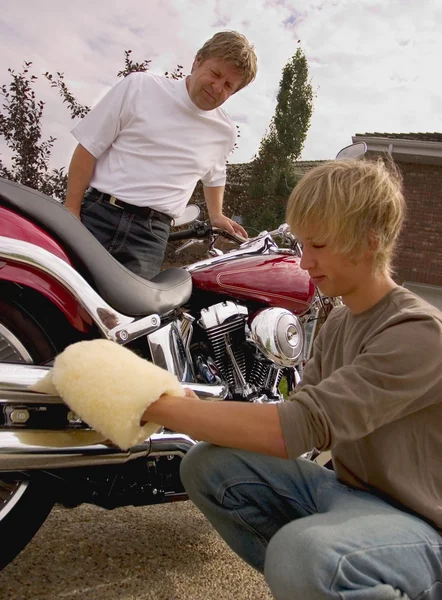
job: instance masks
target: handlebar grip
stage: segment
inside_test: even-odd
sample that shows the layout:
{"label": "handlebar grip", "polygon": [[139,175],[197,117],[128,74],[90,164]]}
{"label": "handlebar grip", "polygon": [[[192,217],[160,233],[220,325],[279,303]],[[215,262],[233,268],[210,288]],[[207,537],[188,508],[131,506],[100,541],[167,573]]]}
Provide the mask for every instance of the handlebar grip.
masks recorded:
{"label": "handlebar grip", "polygon": [[169,233],[169,241],[175,241],[187,239],[191,239],[191,238],[195,237],[195,230],[193,229],[187,229],[185,230],[177,231]]}

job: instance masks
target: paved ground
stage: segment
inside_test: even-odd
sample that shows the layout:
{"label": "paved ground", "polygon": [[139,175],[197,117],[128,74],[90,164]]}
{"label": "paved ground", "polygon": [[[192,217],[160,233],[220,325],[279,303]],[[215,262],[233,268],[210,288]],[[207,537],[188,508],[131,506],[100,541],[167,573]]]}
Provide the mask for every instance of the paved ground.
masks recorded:
{"label": "paved ground", "polygon": [[55,506],[50,516],[30,545],[0,575],[0,600],[272,600],[262,577],[238,559],[214,532],[211,527],[189,501],[167,505],[138,508],[133,507],[117,509],[112,512],[86,505],[70,511]]}

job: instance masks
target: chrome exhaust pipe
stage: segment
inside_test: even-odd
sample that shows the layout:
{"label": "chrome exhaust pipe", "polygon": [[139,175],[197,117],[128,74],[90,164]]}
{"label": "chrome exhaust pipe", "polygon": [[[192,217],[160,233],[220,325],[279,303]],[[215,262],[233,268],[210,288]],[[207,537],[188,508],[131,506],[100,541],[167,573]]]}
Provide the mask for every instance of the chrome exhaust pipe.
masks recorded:
{"label": "chrome exhaust pipe", "polygon": [[[102,435],[93,430],[77,426],[82,424],[75,419],[69,421],[69,410],[66,411],[66,428],[44,429],[26,426],[26,421],[35,410],[44,410],[50,413],[53,405],[65,405],[60,397],[30,391],[29,387],[44,377],[51,368],[26,364],[0,363],[0,409],[5,416],[4,425],[0,427],[0,472],[43,469],[72,468],[99,465],[122,464],[141,457],[179,456],[183,457],[196,442],[184,434],[164,431],[154,434],[144,442],[124,451],[106,441]],[[208,400],[221,400],[225,398],[228,390],[226,386],[220,385],[213,386],[193,383],[182,383],[186,387],[192,389],[200,398]]]}
{"label": "chrome exhaust pipe", "polygon": [[91,430],[76,430],[69,432],[40,430],[20,431],[13,432],[2,430],[0,434],[0,472],[32,470],[50,470],[50,469],[122,464],[142,457],[171,456],[178,456],[183,457],[196,442],[189,437],[183,434],[169,432],[162,432],[154,434],[144,442],[125,451],[97,440],[104,437]]}
{"label": "chrome exhaust pipe", "polygon": [[[0,401],[1,403],[3,391],[27,392],[29,397],[30,392],[29,387],[43,378],[49,371],[51,367],[45,367],[22,363],[0,363]],[[208,400],[220,400],[225,399],[228,393],[228,387],[225,385],[216,385],[200,384],[192,382],[182,382],[183,387],[193,390],[201,399]],[[63,402],[60,398],[58,402]],[[41,396],[39,401],[41,402]]]}
{"label": "chrome exhaust pipe", "polygon": [[29,391],[29,387],[44,377],[49,372],[50,367],[37,366],[32,364],[20,363],[0,363],[0,391]]}

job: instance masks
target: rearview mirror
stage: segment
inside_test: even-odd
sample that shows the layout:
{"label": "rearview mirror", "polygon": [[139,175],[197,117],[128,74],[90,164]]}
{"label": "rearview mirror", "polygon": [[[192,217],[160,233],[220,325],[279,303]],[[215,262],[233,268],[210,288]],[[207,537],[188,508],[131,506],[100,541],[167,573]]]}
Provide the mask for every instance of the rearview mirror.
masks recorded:
{"label": "rearview mirror", "polygon": [[364,142],[357,142],[341,149],[336,156],[336,160],[343,159],[353,159],[358,158],[364,155],[367,151],[367,144]]}
{"label": "rearview mirror", "polygon": [[191,204],[186,207],[184,213],[179,217],[173,219],[171,223],[171,227],[176,227],[184,225],[191,222],[195,220],[199,217],[200,213],[200,209],[197,205]]}

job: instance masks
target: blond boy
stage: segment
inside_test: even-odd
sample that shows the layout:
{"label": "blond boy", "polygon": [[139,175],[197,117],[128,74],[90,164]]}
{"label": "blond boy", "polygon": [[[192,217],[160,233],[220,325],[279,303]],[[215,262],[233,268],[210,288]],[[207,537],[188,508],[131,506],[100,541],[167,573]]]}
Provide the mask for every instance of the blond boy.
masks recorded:
{"label": "blond boy", "polygon": [[[276,600],[382,600],[405,599],[434,600],[442,597],[441,537],[442,519],[442,367],[442,313],[395,283],[391,276],[391,261],[405,212],[399,176],[379,162],[345,160],[328,163],[309,171],[294,189],[288,203],[287,219],[303,246],[302,266],[325,295],[342,297],[344,305],[333,310],[315,342],[314,355],[305,368],[304,377],[289,402],[279,404],[205,403],[195,398],[162,397],[148,408],[144,418],[209,442],[196,445],[184,459],[180,473],[190,497],[235,552],[264,575]],[[332,452],[334,472],[298,457],[312,448]]]}

